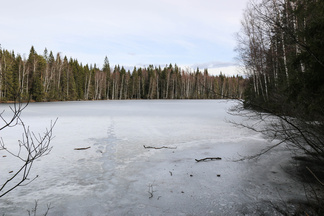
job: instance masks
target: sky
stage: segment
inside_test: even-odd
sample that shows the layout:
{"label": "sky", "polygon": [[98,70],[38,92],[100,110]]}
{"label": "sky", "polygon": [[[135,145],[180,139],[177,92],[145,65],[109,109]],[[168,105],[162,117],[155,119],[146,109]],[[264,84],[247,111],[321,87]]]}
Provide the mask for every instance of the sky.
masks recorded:
{"label": "sky", "polygon": [[85,64],[95,64],[101,69],[106,55],[112,67],[118,64],[129,68],[153,65],[162,65],[176,64],[183,69],[192,70],[207,68],[210,73],[219,74],[222,70],[223,74],[231,75],[239,73],[235,58],[238,54],[234,51],[236,44],[235,33],[239,32],[241,19],[248,0],[100,0],[58,0],[54,1],[38,0],[11,0],[1,2],[0,25],[0,44],[3,49],[12,50],[19,54],[28,56],[30,48],[34,46],[37,53],[43,54],[45,47],[55,55],[59,52],[64,56],[71,57]]}

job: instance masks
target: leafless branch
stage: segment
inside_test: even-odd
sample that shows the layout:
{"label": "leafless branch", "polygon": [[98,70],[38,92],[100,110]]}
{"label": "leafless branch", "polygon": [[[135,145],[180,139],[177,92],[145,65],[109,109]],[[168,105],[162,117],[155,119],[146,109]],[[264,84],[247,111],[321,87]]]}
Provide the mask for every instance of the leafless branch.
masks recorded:
{"label": "leafless branch", "polygon": [[[36,216],[37,214],[38,206],[38,202],[36,199],[35,202],[34,206],[31,210],[27,210],[28,214],[28,216],[33,216],[31,215]],[[50,206],[52,205],[51,204],[47,204],[47,208],[45,214],[44,212],[44,216],[47,216],[50,209],[54,208]]]}
{"label": "leafless branch", "polygon": [[3,123],[2,127],[1,125],[0,127],[0,131],[8,127],[12,127],[16,126],[19,122],[19,118],[22,112],[28,105],[28,103],[24,104],[20,103],[14,103],[14,104],[9,106],[9,108],[12,113],[11,117],[8,118],[10,119],[5,118],[3,115],[4,114],[6,110],[4,110],[0,113],[0,117]]}
{"label": "leafless branch", "polygon": [[314,177],[323,187],[324,185],[324,183],[320,180],[319,179],[312,171],[309,167],[306,167],[306,168]]}
{"label": "leafless branch", "polygon": [[[4,150],[13,156],[24,162],[22,166],[6,181],[4,183],[0,188],[0,197],[2,197],[13,190],[19,186],[27,185],[36,179],[38,176],[35,177],[31,180],[28,179],[28,177],[34,161],[41,157],[49,154],[52,149],[50,143],[53,137],[53,129],[57,121],[57,118],[53,123],[52,121],[48,130],[47,128],[43,135],[36,136],[24,123],[20,117],[17,117],[17,121],[22,127],[24,132],[23,133],[22,141],[19,141],[19,149],[18,153],[14,153],[7,148],[6,148],[4,143],[1,138],[0,147],[3,151]],[[17,182],[15,182],[13,186],[7,187],[10,182],[13,183],[15,179],[21,179]],[[22,183],[28,181],[25,185]]]}

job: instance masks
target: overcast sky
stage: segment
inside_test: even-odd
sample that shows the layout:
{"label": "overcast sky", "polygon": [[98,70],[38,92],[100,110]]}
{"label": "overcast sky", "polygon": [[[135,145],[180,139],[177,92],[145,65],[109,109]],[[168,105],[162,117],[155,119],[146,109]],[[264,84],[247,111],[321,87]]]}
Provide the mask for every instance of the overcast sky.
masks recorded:
{"label": "overcast sky", "polygon": [[234,34],[239,31],[242,14],[248,0],[90,0],[58,0],[54,1],[38,0],[11,0],[1,2],[0,23],[0,43],[3,49],[13,50],[17,53],[28,56],[29,50],[33,44],[38,54],[43,54],[45,47],[55,53],[60,52],[64,55],[77,59],[84,64],[96,64],[101,68],[106,55],[112,65],[119,64],[125,66],[147,66],[151,64],[164,66],[171,63],[175,63],[181,67],[206,68],[218,74],[221,69],[225,73],[234,73],[235,58],[236,54],[234,50],[236,43]]}

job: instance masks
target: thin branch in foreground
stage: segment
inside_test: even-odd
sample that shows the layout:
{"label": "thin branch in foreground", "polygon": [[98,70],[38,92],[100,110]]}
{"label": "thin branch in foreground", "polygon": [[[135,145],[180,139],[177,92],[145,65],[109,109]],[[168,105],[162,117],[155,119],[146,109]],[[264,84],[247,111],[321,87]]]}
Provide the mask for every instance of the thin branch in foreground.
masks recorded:
{"label": "thin branch in foreground", "polygon": [[[4,196],[19,186],[27,185],[31,182],[35,180],[38,176],[37,176],[31,180],[28,179],[29,174],[35,160],[41,157],[49,154],[52,149],[50,143],[53,137],[53,129],[56,123],[57,119],[53,122],[51,122],[50,128],[45,130],[47,131],[41,136],[39,140],[35,139],[35,134],[30,131],[29,129],[19,117],[17,117],[19,122],[23,129],[23,137],[22,141],[19,141],[19,153],[15,154],[6,148],[3,141],[1,139],[0,145],[0,149],[1,149],[12,155],[20,160],[24,162],[20,169],[13,174],[11,178],[10,178],[1,185],[0,186],[0,198]],[[11,182],[16,178],[18,182],[8,188],[5,187]],[[27,154],[23,157],[20,155],[21,151],[21,147]],[[28,181],[25,185],[22,183]]]}
{"label": "thin branch in foreground", "polygon": [[233,161],[236,162],[247,160],[257,159],[263,155],[264,155],[268,152],[277,147],[281,145],[281,144],[286,142],[286,140],[282,140],[284,141],[279,142],[276,144],[272,145],[269,147],[264,149],[260,152],[251,156],[244,157],[240,159],[236,160]]}
{"label": "thin branch in foreground", "polygon": [[220,160],[223,158],[217,157],[209,157],[201,159],[196,159],[195,158],[196,162],[200,162],[208,160]]}
{"label": "thin branch in foreground", "polygon": [[[35,200],[35,204],[33,208],[31,210],[27,210],[28,214],[28,216],[35,216],[37,215],[38,207],[38,200]],[[47,216],[49,211],[53,208],[51,205],[52,204],[47,204],[47,208],[45,214],[44,212],[43,216]]]}
{"label": "thin branch in foreground", "polygon": [[177,147],[166,147],[168,146],[157,147],[147,146],[143,145],[144,148],[147,149],[164,149],[162,148],[171,149],[177,149]]}
{"label": "thin branch in foreground", "polygon": [[51,202],[50,204],[47,204],[47,209],[44,215],[45,216],[47,216],[49,211],[50,211],[50,209],[54,208],[51,206]]}

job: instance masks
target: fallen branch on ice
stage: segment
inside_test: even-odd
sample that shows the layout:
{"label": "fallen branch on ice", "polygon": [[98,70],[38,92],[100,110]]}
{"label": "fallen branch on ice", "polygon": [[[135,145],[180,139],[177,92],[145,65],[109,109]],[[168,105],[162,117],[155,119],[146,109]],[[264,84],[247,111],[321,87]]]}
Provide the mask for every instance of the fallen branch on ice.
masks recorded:
{"label": "fallen branch on ice", "polygon": [[[149,186],[148,192],[150,196],[149,195],[149,199],[153,198],[153,193],[157,191],[154,191],[153,188],[153,184],[149,184],[148,188]],[[158,199],[159,199],[159,198],[158,197]]]}
{"label": "fallen branch on ice", "polygon": [[217,157],[206,157],[208,158],[199,159],[195,159],[197,163],[198,162],[209,160],[220,160],[223,158]]}
{"label": "fallen branch on ice", "polygon": [[90,147],[89,145],[89,147],[79,148],[74,148],[74,150],[86,150],[92,147]]}
{"label": "fallen branch on ice", "polygon": [[144,148],[147,149],[149,148],[154,149],[161,149],[165,148],[170,149],[175,149],[178,147],[166,147],[168,146],[157,147],[147,146],[143,145]]}

